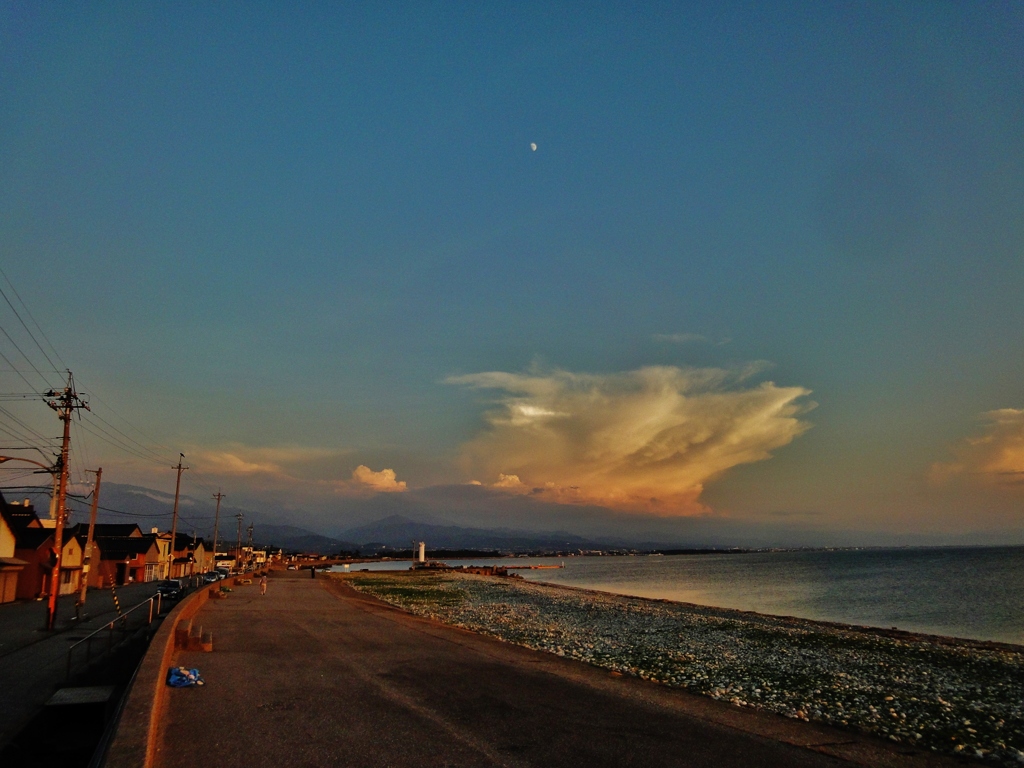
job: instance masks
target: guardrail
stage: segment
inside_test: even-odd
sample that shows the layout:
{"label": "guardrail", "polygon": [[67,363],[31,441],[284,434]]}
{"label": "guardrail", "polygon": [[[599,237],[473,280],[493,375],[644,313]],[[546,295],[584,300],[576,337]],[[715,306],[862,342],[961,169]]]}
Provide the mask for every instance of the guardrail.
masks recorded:
{"label": "guardrail", "polygon": [[[159,615],[161,607],[161,596],[157,594],[130,609],[89,634],[69,647],[67,652],[66,679],[71,679],[76,649],[84,645],[85,658],[83,663],[86,667],[94,661],[93,648],[98,645],[99,650],[94,659],[110,653],[128,637],[144,626],[151,625],[155,617]],[[105,639],[98,637],[106,631]]]}

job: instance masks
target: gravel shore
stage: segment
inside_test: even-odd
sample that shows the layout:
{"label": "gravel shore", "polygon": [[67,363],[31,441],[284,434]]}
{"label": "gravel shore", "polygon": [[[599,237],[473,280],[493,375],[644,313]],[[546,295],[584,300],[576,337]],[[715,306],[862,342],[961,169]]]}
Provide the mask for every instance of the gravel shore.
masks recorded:
{"label": "gravel shore", "polygon": [[916,747],[990,759],[995,763],[1024,764],[1024,648],[824,623],[666,601],[635,598],[513,579],[457,573],[391,573],[351,573],[341,576],[354,587],[416,614],[518,644],[748,707],[754,707],[805,720],[855,728]]}

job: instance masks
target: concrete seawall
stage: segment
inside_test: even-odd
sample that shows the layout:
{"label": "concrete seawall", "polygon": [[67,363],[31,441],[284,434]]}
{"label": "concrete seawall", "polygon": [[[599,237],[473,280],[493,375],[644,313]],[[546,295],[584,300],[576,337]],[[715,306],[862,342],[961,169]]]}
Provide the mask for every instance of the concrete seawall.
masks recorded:
{"label": "concrete seawall", "polygon": [[164,619],[140,665],[131,689],[127,692],[125,704],[104,764],[108,768],[150,768],[153,764],[162,726],[162,717],[166,704],[167,690],[166,681],[167,669],[173,666],[177,652],[175,645],[175,628],[195,616],[210,598],[210,589],[219,589],[219,584],[200,589],[181,600]]}

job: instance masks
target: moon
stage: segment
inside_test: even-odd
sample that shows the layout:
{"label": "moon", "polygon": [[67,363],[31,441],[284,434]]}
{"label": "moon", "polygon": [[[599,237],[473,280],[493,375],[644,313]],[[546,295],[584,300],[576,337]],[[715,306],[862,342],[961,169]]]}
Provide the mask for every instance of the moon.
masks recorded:
{"label": "moon", "polygon": [[531,150],[535,152],[537,149],[537,144],[531,142],[530,146]]}

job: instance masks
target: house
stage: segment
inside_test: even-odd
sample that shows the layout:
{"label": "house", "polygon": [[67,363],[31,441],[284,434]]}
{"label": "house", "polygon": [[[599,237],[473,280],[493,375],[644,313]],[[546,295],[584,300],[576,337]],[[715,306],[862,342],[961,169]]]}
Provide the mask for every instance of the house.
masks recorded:
{"label": "house", "polygon": [[26,563],[18,579],[16,595],[18,599],[39,599],[48,594],[55,558],[53,529],[39,527],[27,527],[15,532],[16,542],[14,557]]}
{"label": "house", "polygon": [[[99,523],[94,525],[93,540],[94,551],[87,570],[84,561],[85,550],[88,539],[89,524],[83,522],[66,528],[65,536],[74,536],[83,550],[83,572],[88,586],[95,588],[123,584],[142,579],[142,575],[136,580],[136,571],[141,569],[144,574],[146,565],[144,556],[140,561],[134,551],[140,546],[128,547],[129,553],[121,543],[122,539],[141,539],[144,535],[137,524]],[[111,560],[118,559],[121,564],[121,568]],[[130,554],[127,561],[122,559],[126,554]],[[104,566],[104,560],[108,561]]]}
{"label": "house", "polygon": [[15,557],[16,540],[15,531],[18,526],[8,513],[6,504],[0,495],[0,604],[15,601],[17,594],[17,585],[19,577],[27,562]]}
{"label": "house", "polygon": [[[195,539],[190,535],[182,533],[176,533],[173,564],[167,578],[185,578],[205,571],[210,563],[206,550],[205,543],[202,539]],[[164,542],[164,546],[169,546],[171,537],[170,533],[163,533],[158,535]]]}
{"label": "house", "polygon": [[93,542],[98,549],[98,556],[94,554],[94,565],[90,570],[88,581],[89,587],[105,587],[113,585],[122,585],[134,582],[146,582],[161,579],[163,574],[160,551],[156,535],[144,535],[140,535],[96,537]]}
{"label": "house", "polygon": [[83,547],[75,536],[63,536],[62,547],[59,587],[58,595],[76,594],[80,591],[83,554]]}

